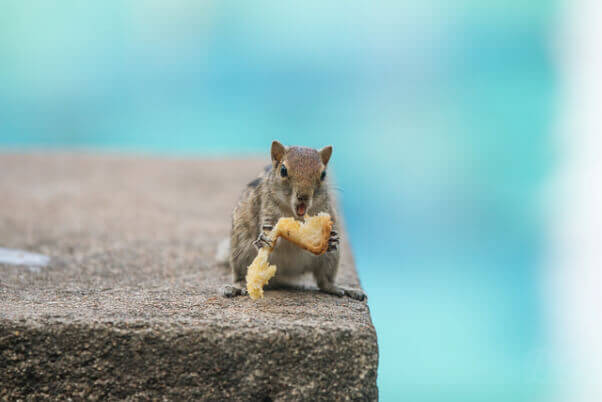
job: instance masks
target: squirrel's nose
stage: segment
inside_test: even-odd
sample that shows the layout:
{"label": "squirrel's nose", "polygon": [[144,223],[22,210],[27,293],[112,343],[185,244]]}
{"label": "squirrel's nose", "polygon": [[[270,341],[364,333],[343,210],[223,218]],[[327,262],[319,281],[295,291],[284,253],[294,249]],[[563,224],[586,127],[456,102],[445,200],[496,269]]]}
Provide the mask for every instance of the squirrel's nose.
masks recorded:
{"label": "squirrel's nose", "polygon": [[298,192],[297,196],[297,200],[301,202],[307,202],[309,200],[309,196],[306,194],[299,194]]}

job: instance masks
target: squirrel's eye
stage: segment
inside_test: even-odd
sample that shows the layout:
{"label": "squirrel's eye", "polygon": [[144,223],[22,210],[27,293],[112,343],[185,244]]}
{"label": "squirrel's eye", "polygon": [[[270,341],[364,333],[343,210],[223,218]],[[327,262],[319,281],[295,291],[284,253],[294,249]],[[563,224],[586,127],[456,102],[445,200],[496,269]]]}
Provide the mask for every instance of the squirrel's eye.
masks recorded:
{"label": "squirrel's eye", "polygon": [[281,176],[283,177],[287,177],[288,173],[287,172],[287,168],[283,165],[282,164],[280,171]]}
{"label": "squirrel's eye", "polygon": [[322,181],[325,179],[326,175],[326,171],[324,171],[326,170],[322,171],[320,178]]}

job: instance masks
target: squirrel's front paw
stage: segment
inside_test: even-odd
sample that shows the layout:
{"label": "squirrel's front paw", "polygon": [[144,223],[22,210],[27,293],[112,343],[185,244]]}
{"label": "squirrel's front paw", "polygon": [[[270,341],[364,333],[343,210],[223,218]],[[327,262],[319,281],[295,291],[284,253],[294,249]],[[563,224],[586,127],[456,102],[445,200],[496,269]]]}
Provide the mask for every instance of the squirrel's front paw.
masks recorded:
{"label": "squirrel's front paw", "polygon": [[267,247],[272,248],[273,244],[272,240],[263,232],[261,232],[258,237],[253,243],[253,244],[257,250],[267,246]]}
{"label": "squirrel's front paw", "polygon": [[333,230],[332,229],[328,242],[328,246],[327,251],[333,251],[338,249],[339,243],[339,237],[337,232]]}

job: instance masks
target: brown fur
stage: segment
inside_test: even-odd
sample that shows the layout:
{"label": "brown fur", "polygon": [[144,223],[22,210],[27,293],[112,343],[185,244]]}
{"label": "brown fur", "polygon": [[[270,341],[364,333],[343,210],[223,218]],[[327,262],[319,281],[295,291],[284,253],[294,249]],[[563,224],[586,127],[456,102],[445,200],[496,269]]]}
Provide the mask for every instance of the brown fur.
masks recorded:
{"label": "brown fur", "polygon": [[[322,181],[320,176],[326,168],[332,153],[332,147],[326,147],[319,151],[304,147],[286,147],[274,140],[271,149],[272,165],[246,187],[233,213],[230,246],[230,264],[233,274],[234,286],[225,286],[224,293],[227,297],[245,293],[246,286],[244,280],[248,267],[257,254],[254,242],[262,232],[264,226],[274,226],[280,217],[295,217],[294,204],[298,197],[306,197],[308,208],[306,214],[315,215],[321,212],[328,212],[334,221],[332,240],[334,247],[321,256],[316,256],[293,245],[284,239],[280,239],[270,257],[270,262],[279,266],[276,275],[270,283],[271,287],[283,285],[281,280],[295,277],[307,272],[312,272],[320,289],[325,292],[341,296],[345,294],[362,301],[365,297],[362,291],[340,288],[334,284],[340,258],[336,228],[336,215],[327,181]],[[281,177],[280,171],[283,164],[289,173],[286,178]]]}

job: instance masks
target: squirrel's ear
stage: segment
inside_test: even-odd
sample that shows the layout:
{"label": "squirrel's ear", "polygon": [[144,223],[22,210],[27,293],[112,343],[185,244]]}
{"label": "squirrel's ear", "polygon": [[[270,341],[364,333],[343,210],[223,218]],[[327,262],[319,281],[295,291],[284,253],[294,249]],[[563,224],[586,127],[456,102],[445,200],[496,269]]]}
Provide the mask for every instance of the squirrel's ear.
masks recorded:
{"label": "squirrel's ear", "polygon": [[319,151],[322,161],[324,165],[327,165],[329,160],[330,159],[332,154],[333,148],[332,146],[326,146]]}
{"label": "squirrel's ear", "polygon": [[283,145],[279,142],[275,140],[272,142],[271,149],[271,155],[272,161],[277,163],[282,161],[282,159],[284,156],[286,149],[284,145]]}

